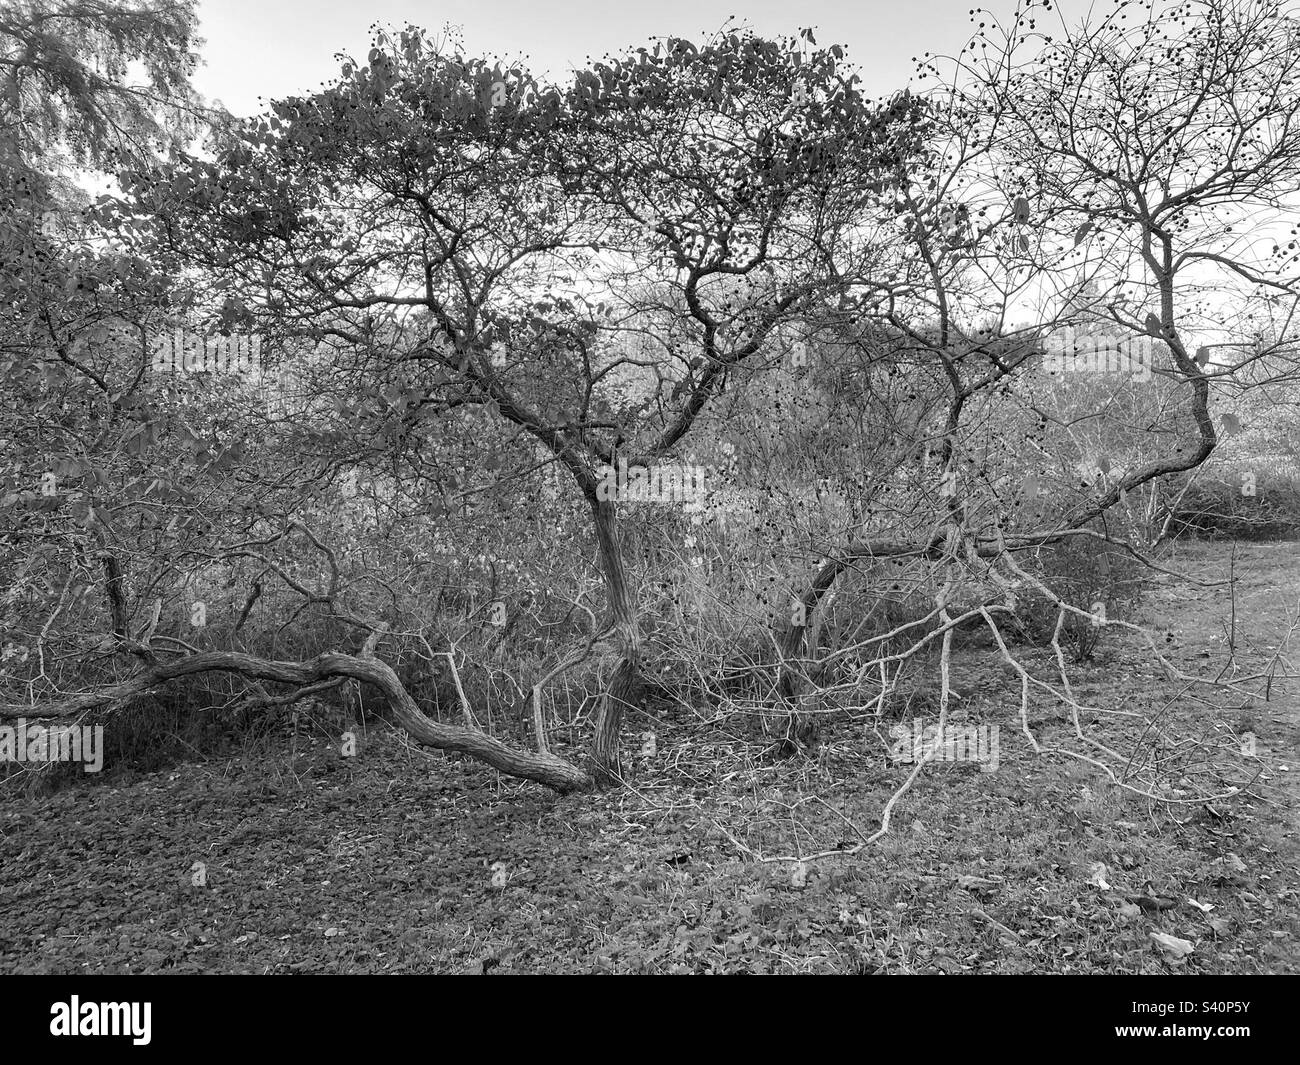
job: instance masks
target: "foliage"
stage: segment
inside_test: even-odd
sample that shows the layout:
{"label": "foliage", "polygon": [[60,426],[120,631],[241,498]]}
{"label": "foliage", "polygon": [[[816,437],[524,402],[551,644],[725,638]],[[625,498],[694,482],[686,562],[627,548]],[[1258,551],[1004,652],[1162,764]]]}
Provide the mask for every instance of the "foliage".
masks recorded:
{"label": "foliage", "polygon": [[[1180,533],[1247,540],[1294,537],[1300,526],[1300,484],[1295,476],[1266,475],[1261,479],[1248,470],[1240,470],[1233,474],[1215,471],[1192,480],[1184,492],[1179,492],[1170,527]],[[1243,484],[1250,486],[1251,494],[1243,494]]]}
{"label": "foliage", "polygon": [[1103,638],[1106,620],[1129,621],[1141,597],[1146,579],[1146,568],[1123,546],[1093,536],[1074,536],[1037,552],[1029,570],[1054,591],[1061,601],[1085,615],[1061,610],[1057,604],[1031,592],[1017,608],[1016,617],[1030,637],[1040,642],[1048,642],[1056,636],[1058,621],[1061,625],[1061,635],[1079,662],[1092,658]]}

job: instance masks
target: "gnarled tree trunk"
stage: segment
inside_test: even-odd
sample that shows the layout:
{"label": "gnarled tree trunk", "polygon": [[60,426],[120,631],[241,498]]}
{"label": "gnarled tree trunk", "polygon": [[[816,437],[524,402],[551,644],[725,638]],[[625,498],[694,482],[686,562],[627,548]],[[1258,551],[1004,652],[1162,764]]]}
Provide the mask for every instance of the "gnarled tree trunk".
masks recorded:
{"label": "gnarled tree trunk", "polygon": [[615,502],[597,500],[594,495],[590,498],[613,628],[613,637],[619,653],[619,663],[599,705],[589,755],[589,772],[599,787],[613,787],[621,779],[620,738],[625,711],[641,706],[640,637],[636,613],[617,532]]}
{"label": "gnarled tree trunk", "polygon": [[275,661],[235,652],[199,652],[166,662],[154,662],[124,682],[91,694],[75,696],[35,707],[0,704],[0,719],[19,716],[68,717],[95,708],[115,709],[166,681],[207,672],[229,672],[252,678],[299,686],[310,685],[334,677],[346,677],[378,687],[387,696],[396,720],[417,743],[434,748],[465,753],[509,775],[543,784],[563,793],[589,789],[594,782],[584,769],[550,753],[519,750],[474,728],[443,724],[425,716],[389,665],[366,652],[359,656],[330,652],[306,661]]}

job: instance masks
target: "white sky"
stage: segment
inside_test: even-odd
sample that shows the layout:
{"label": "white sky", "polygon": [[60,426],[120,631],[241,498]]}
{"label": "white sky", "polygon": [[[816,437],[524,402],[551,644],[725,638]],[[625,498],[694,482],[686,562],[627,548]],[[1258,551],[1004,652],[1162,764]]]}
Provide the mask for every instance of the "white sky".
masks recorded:
{"label": "white sky", "polygon": [[[436,3],[391,0],[199,0],[205,64],[194,79],[197,89],[239,115],[260,111],[258,101],[316,89],[338,73],[333,54],[343,49],[364,61],[372,22],[401,26],[410,22],[436,33],[449,23],[463,28],[466,49],[473,54],[525,59],[535,76],[548,72],[558,79],[585,60],[643,45],[652,37],[680,36],[695,40],[718,30],[733,16],[765,36],[794,35],[800,27],[813,26],[818,45],[840,44],[860,67],[866,90],[872,95],[893,94],[916,73],[911,59],[928,51],[952,55],[960,51],[974,29],[970,0],[719,0],[658,0],[646,4],[623,0],[446,0]],[[1014,7],[1014,0],[995,0],[991,9],[1005,25]],[[1073,23],[1088,10],[1088,0],[1066,0]],[[1097,12],[1111,11],[1111,3],[1101,0]]]}

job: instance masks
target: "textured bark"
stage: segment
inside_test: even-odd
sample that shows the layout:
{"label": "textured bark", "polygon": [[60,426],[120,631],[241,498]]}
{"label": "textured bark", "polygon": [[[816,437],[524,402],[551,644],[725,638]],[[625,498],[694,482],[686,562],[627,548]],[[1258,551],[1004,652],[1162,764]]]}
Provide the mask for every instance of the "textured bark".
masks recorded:
{"label": "textured bark", "polygon": [[615,503],[592,498],[591,502],[610,611],[613,639],[618,649],[620,661],[599,706],[589,753],[589,771],[599,787],[612,787],[621,780],[620,739],[624,717],[627,709],[637,709],[641,706],[640,653],[640,634],[617,533]]}
{"label": "textured bark", "polygon": [[766,715],[762,718],[765,735],[778,737],[778,754],[783,756],[795,753],[800,745],[813,741],[816,733],[816,720],[801,712],[801,704],[808,685],[804,657],[808,632],[816,610],[844,567],[843,563],[832,561],[821,568],[810,587],[801,598],[804,609],[803,624],[787,624],[779,631],[777,642],[780,655],[778,666],[777,693],[788,711],[785,715]]}
{"label": "textured bark", "polygon": [[593,778],[580,767],[549,753],[520,751],[473,728],[441,724],[425,716],[389,665],[374,657],[329,653],[301,662],[268,660],[236,652],[205,652],[158,664],[113,687],[40,706],[0,705],[0,717],[63,717],[96,708],[114,708],[166,681],[203,672],[230,672],[254,678],[304,686],[333,677],[347,677],[376,686],[386,694],[399,724],[419,743],[429,747],[465,753],[509,775],[541,783],[564,793],[592,788]]}

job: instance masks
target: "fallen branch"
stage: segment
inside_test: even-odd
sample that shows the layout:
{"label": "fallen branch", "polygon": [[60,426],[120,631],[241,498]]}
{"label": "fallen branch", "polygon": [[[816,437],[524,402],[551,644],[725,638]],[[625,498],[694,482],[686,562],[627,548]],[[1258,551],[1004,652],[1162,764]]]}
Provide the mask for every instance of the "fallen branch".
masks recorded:
{"label": "fallen branch", "polygon": [[261,680],[301,686],[313,685],[333,678],[348,678],[376,686],[387,696],[397,721],[416,742],[428,747],[467,754],[508,775],[540,783],[564,793],[592,788],[594,781],[584,769],[550,753],[520,751],[474,728],[441,724],[424,715],[390,666],[373,656],[373,646],[382,633],[382,627],[372,632],[361,657],[331,651],[306,661],[272,661],[237,652],[200,652],[166,662],[154,663],[120,684],[39,705],[0,704],[0,718],[26,717],[62,718],[93,709],[114,709],[168,681],[207,672],[228,672]]}

